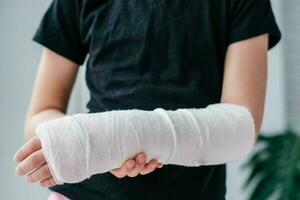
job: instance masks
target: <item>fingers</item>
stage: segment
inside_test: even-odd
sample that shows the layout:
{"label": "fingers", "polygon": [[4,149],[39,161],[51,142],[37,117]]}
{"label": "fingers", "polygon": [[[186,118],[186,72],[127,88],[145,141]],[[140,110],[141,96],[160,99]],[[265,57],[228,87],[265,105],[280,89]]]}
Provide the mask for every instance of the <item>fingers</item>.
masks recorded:
{"label": "fingers", "polygon": [[48,164],[45,164],[43,165],[37,169],[26,176],[26,180],[31,183],[34,182],[41,181],[52,176],[50,171],[49,168]]}
{"label": "fingers", "polygon": [[[134,177],[138,175],[138,174],[145,175],[152,172],[157,168],[162,168],[163,166],[163,164],[158,162],[156,159],[153,159],[146,163],[146,154],[142,152],[136,155],[135,160],[131,159],[129,159],[119,168],[114,169],[110,171],[112,174],[119,178],[124,178],[125,176]],[[141,159],[141,163],[137,162],[140,160],[138,159]]]}
{"label": "fingers", "polygon": [[46,187],[51,187],[57,184],[55,182],[53,178],[54,177],[51,177],[43,180],[39,183],[41,185],[39,186]]}
{"label": "fingers", "polygon": [[36,136],[35,136],[28,141],[15,153],[14,157],[13,157],[15,161],[19,163],[20,164],[16,167],[15,172],[17,175],[24,175],[28,173],[27,177],[26,175],[26,180],[29,182],[35,182],[40,181],[40,185],[44,187],[50,187],[56,184],[53,178],[49,169],[49,167],[46,163],[46,161],[41,148],[41,143],[38,137]]}
{"label": "fingers", "polygon": [[120,168],[118,168],[111,170],[112,171],[110,172],[118,178],[122,178],[126,176],[129,172],[131,170],[132,170],[135,164],[135,161],[131,159],[127,160]]}
{"label": "fingers", "polygon": [[46,161],[43,154],[41,148],[40,150],[36,151],[29,156],[18,165],[15,171],[16,174],[19,175],[23,175],[31,171],[45,163],[46,163]]}
{"label": "fingers", "polygon": [[14,156],[14,160],[17,162],[20,162],[26,158],[34,152],[40,149],[41,149],[41,144],[40,139],[36,136],[35,136],[28,141],[16,152]]}
{"label": "fingers", "polygon": [[163,164],[162,163],[158,163],[157,168],[162,168],[163,166]]}
{"label": "fingers", "polygon": [[158,166],[158,161],[156,159],[152,159],[150,162],[145,165],[145,166],[140,172],[141,175],[145,175],[154,171]]}
{"label": "fingers", "polygon": [[138,175],[141,170],[142,172],[142,170],[144,167],[146,163],[146,154],[142,152],[143,153],[138,154],[136,158],[136,163],[134,167],[135,168],[131,170],[127,175],[130,177],[134,177]]}

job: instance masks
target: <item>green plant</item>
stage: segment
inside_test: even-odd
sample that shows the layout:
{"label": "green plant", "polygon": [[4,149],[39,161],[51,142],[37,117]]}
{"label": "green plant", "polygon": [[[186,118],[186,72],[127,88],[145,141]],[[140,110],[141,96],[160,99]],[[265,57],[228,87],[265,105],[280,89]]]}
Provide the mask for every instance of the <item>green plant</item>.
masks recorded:
{"label": "green plant", "polygon": [[266,136],[262,133],[258,138],[257,145],[263,146],[256,152],[255,152],[247,162],[243,164],[242,168],[250,168],[250,173],[244,184],[244,189],[252,185],[253,189],[249,198],[251,200],[265,200],[269,199],[292,200],[296,200],[300,199],[300,136],[288,129],[286,132],[272,136]]}

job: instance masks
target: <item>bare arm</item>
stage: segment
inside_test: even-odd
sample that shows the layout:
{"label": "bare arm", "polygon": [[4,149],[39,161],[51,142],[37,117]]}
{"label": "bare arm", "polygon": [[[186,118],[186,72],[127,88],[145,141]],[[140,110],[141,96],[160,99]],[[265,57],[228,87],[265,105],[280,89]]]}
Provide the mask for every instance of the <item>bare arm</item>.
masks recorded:
{"label": "bare arm", "polygon": [[44,47],[40,63],[36,78],[31,101],[28,109],[24,126],[25,137],[27,140],[31,138],[35,135],[35,128],[39,123],[64,116],[67,106],[71,91],[75,81],[78,70],[78,64],[77,64]]}
{"label": "bare arm", "polygon": [[256,137],[261,127],[263,115],[266,89],[267,71],[267,59],[268,39],[268,35],[264,34],[253,38],[231,44],[228,48],[225,63],[225,68],[223,84],[223,88],[221,102],[227,102],[246,106],[253,115],[256,126]]}

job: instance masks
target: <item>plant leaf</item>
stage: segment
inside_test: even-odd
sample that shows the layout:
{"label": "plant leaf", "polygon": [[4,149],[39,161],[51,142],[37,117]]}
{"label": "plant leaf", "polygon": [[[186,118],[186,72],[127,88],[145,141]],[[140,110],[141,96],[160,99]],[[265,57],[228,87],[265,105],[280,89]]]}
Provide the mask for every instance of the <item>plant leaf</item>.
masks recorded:
{"label": "plant leaf", "polygon": [[262,148],[251,156],[249,160],[245,162],[242,166],[243,169],[250,168],[250,172],[243,185],[244,190],[252,184],[254,184],[254,188],[249,198],[251,200],[263,200],[268,199],[276,193],[276,197],[281,200],[292,200],[300,199],[300,137],[292,131],[288,129],[286,132],[272,136],[268,136],[261,134],[258,138],[257,142],[262,144],[263,148]]}

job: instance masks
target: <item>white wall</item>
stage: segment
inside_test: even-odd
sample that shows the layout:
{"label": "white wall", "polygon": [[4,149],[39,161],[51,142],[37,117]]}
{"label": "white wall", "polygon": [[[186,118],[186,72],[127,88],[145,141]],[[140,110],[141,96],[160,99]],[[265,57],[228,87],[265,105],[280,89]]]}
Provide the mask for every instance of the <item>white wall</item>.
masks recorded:
{"label": "white wall", "polygon": [[43,199],[47,199],[48,192],[42,189],[36,185],[26,184],[24,177],[19,177],[15,176],[14,171],[16,165],[12,158],[15,151],[24,143],[23,134],[23,122],[25,115],[26,108],[29,102],[35,74],[38,64],[38,58],[40,55],[40,47],[31,42],[31,38],[35,27],[43,12],[47,3],[46,1],[30,0],[23,1],[15,0],[1,0],[0,3],[0,128],[1,132],[0,149],[0,199],[10,199],[19,200],[30,199],[34,200]]}
{"label": "white wall", "polygon": [[[16,165],[12,159],[14,152],[24,143],[23,134],[23,123],[27,106],[29,102],[35,75],[37,68],[41,47],[32,42],[31,39],[41,17],[47,7],[49,0],[44,1],[32,0],[23,1],[13,0],[1,0],[0,3],[0,110],[0,128],[1,132],[0,149],[0,199],[9,199],[20,200],[27,199],[36,200],[47,199],[49,192],[35,184],[29,184],[25,183],[24,177],[18,177],[13,173]],[[270,65],[266,106],[265,118],[263,126],[263,130],[270,132],[283,129],[285,125],[282,73],[282,53],[281,44],[270,52]],[[228,164],[227,195],[227,199],[234,200],[244,199],[247,192],[241,191],[240,186],[246,173],[239,170],[240,165],[244,161]],[[85,106],[88,99],[88,93],[84,81],[84,67],[82,67],[76,83],[75,89],[72,94],[69,112],[73,113],[87,110]],[[274,10],[280,24],[280,0],[273,0],[274,6]]]}
{"label": "white wall", "polygon": [[288,13],[283,16],[284,27],[285,33],[286,31],[284,44],[285,60],[286,66],[284,71],[286,76],[286,91],[287,113],[288,113],[287,117],[288,127],[300,134],[300,81],[300,38],[299,40],[300,32],[300,4],[299,0],[286,0],[283,6],[283,13]]}

